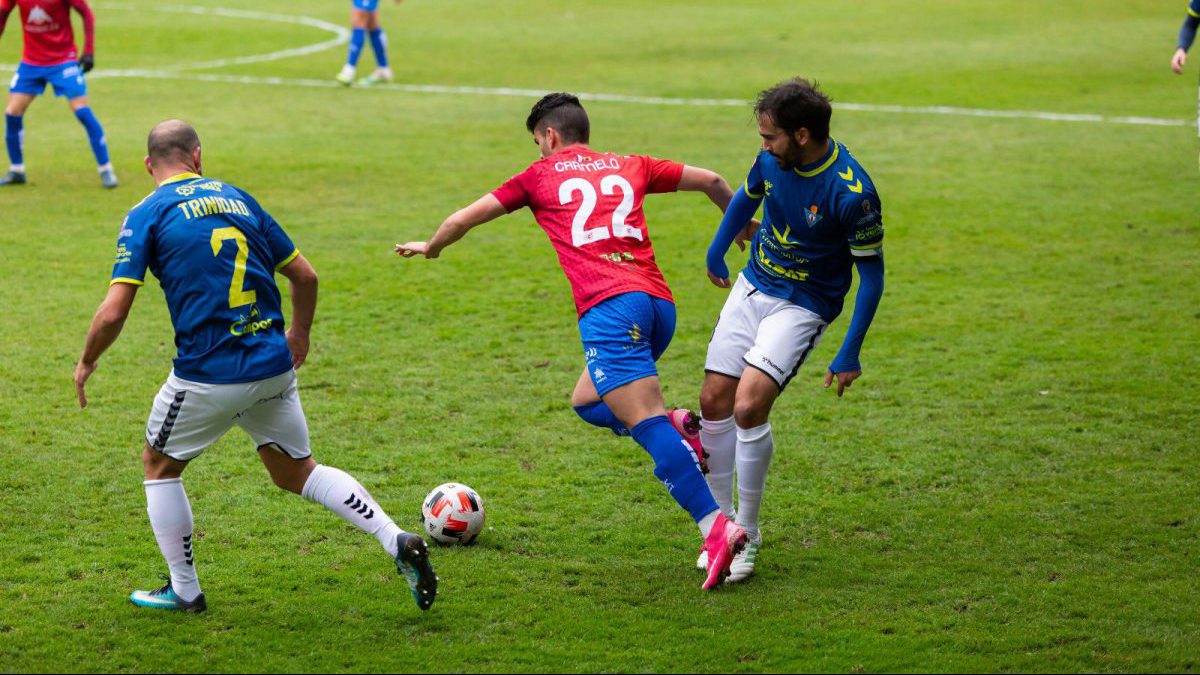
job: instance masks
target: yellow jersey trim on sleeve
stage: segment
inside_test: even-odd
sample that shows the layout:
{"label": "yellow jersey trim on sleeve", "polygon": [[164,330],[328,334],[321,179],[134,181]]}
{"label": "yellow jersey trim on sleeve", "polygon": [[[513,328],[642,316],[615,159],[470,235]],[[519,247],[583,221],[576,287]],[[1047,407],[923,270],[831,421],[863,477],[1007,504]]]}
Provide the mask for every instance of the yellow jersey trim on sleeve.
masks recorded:
{"label": "yellow jersey trim on sleeve", "polygon": [[279,270],[288,265],[300,255],[299,249],[296,249],[288,256],[282,261],[275,266],[275,270]]}
{"label": "yellow jersey trim on sleeve", "polygon": [[1200,12],[1198,12],[1194,10],[1189,7],[1188,10],[1189,15],[1193,17],[1200,18]]}
{"label": "yellow jersey trim on sleeve", "polygon": [[132,278],[119,277],[111,279],[109,286],[111,286],[120,283],[128,284],[136,286],[143,286],[145,281]]}
{"label": "yellow jersey trim on sleeve", "polygon": [[192,179],[201,178],[200,174],[185,172],[171,177],[163,181],[159,186]]}
{"label": "yellow jersey trim on sleeve", "polygon": [[744,183],[742,187],[745,194],[751,198],[757,200],[762,199],[763,195],[754,193],[749,189],[748,184]]}

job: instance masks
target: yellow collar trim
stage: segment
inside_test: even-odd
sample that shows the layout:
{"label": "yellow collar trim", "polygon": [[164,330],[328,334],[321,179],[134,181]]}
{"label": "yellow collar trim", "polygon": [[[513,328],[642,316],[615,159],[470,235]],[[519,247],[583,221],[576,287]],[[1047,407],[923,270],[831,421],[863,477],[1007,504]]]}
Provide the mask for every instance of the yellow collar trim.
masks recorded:
{"label": "yellow collar trim", "polygon": [[200,174],[185,172],[171,177],[163,181],[159,186],[192,179],[201,178]]}
{"label": "yellow collar trim", "polygon": [[829,139],[833,146],[833,151],[828,159],[817,168],[809,171],[802,171],[797,167],[794,172],[803,177],[812,177],[817,175],[829,168],[838,158],[840,151],[836,140],[832,138]]}

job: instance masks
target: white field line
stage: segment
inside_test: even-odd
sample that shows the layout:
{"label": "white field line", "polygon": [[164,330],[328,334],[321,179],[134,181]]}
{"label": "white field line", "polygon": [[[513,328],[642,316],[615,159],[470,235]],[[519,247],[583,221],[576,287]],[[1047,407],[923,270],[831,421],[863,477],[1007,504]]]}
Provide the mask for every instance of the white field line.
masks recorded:
{"label": "white field line", "polygon": [[[323,88],[338,88],[342,86],[332,80],[229,75],[183,72],[271,61],[320,52],[347,43],[350,31],[344,27],[311,17],[222,8],[179,5],[144,7],[118,3],[104,3],[105,8],[240,18],[308,26],[333,33],[336,37],[317,43],[263,54],[219,59],[145,69],[99,69],[90,74],[92,78],[119,77],[200,81],[251,85]],[[834,103],[835,109],[856,112],[1017,119],[1080,123],[1175,127],[1191,126],[1191,120],[1161,118],[1014,110],[1000,110],[947,106],[912,106],[858,103]],[[577,93],[581,100],[649,105],[696,107],[748,107],[749,101],[726,98],[685,98],[596,93]],[[541,97],[550,90],[497,87],[403,84],[391,84],[374,87],[389,91],[477,96]],[[14,72],[15,66],[0,63],[0,71]]]}
{"label": "white field line", "polygon": [[[1159,118],[1012,110],[997,110],[944,106],[905,106],[884,104],[834,103],[836,110],[876,113],[957,116],[1014,119],[1030,119],[1048,121],[1176,127],[1183,127],[1192,124],[1189,120]],[[123,75],[157,79],[188,80],[266,86],[284,86],[339,89],[343,86],[332,80],[191,73],[140,71],[121,71]],[[600,93],[576,93],[580,100],[651,105],[698,107],[749,107],[750,101],[722,98],[676,98]],[[551,90],[517,88],[408,84],[377,85],[371,89],[404,92],[480,96],[497,96],[538,98]]]}

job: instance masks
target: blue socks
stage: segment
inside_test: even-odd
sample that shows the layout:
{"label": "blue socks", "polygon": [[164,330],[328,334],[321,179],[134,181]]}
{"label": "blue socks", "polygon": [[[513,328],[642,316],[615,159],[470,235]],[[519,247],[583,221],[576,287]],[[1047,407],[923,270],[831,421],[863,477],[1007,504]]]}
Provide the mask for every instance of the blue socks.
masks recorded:
{"label": "blue socks", "polygon": [[383,30],[380,28],[369,32],[369,36],[377,64],[379,68],[388,68],[388,59],[386,49],[387,45],[386,36]]}
{"label": "blue socks", "polygon": [[611,429],[616,436],[629,436],[630,432],[603,401],[573,407],[575,412],[586,422],[595,426]]}
{"label": "blue socks", "polygon": [[362,28],[353,28],[349,44],[347,60],[347,65],[354,67],[357,63],[362,52],[366,37],[366,30]]}
{"label": "blue socks", "polygon": [[6,115],[6,142],[10,163],[15,166],[19,166],[23,165],[23,116]]}
{"label": "blue socks", "polygon": [[659,416],[644,420],[631,430],[632,437],[649,452],[655,463],[654,473],[665,486],[673,498],[698,522],[719,508],[697,463],[696,457],[687,443],[674,428],[666,416]]}
{"label": "blue socks", "polygon": [[97,164],[103,166],[109,164],[110,160],[103,128],[89,107],[83,107],[74,112],[79,121],[86,129]]}

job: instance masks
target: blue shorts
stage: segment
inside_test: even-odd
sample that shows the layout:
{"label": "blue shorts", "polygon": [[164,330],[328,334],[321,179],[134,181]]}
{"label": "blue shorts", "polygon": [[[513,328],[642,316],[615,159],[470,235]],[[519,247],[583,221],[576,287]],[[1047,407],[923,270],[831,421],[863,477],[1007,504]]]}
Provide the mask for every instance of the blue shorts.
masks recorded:
{"label": "blue shorts", "polygon": [[589,374],[598,393],[602,396],[621,386],[643,378],[657,375],[656,362],[670,344],[676,326],[676,308],[672,302],[640,292],[631,292],[612,297],[589,309],[579,320],[579,327]]}
{"label": "blue shorts", "polygon": [[21,62],[10,83],[9,93],[36,95],[43,94],[47,84],[52,85],[56,96],[73,99],[85,96],[87,92],[84,76],[76,61],[69,61],[61,64],[49,66],[36,66]]}
{"label": "blue shorts", "polygon": [[353,6],[356,9],[371,12],[378,11],[379,0],[352,0]]}

